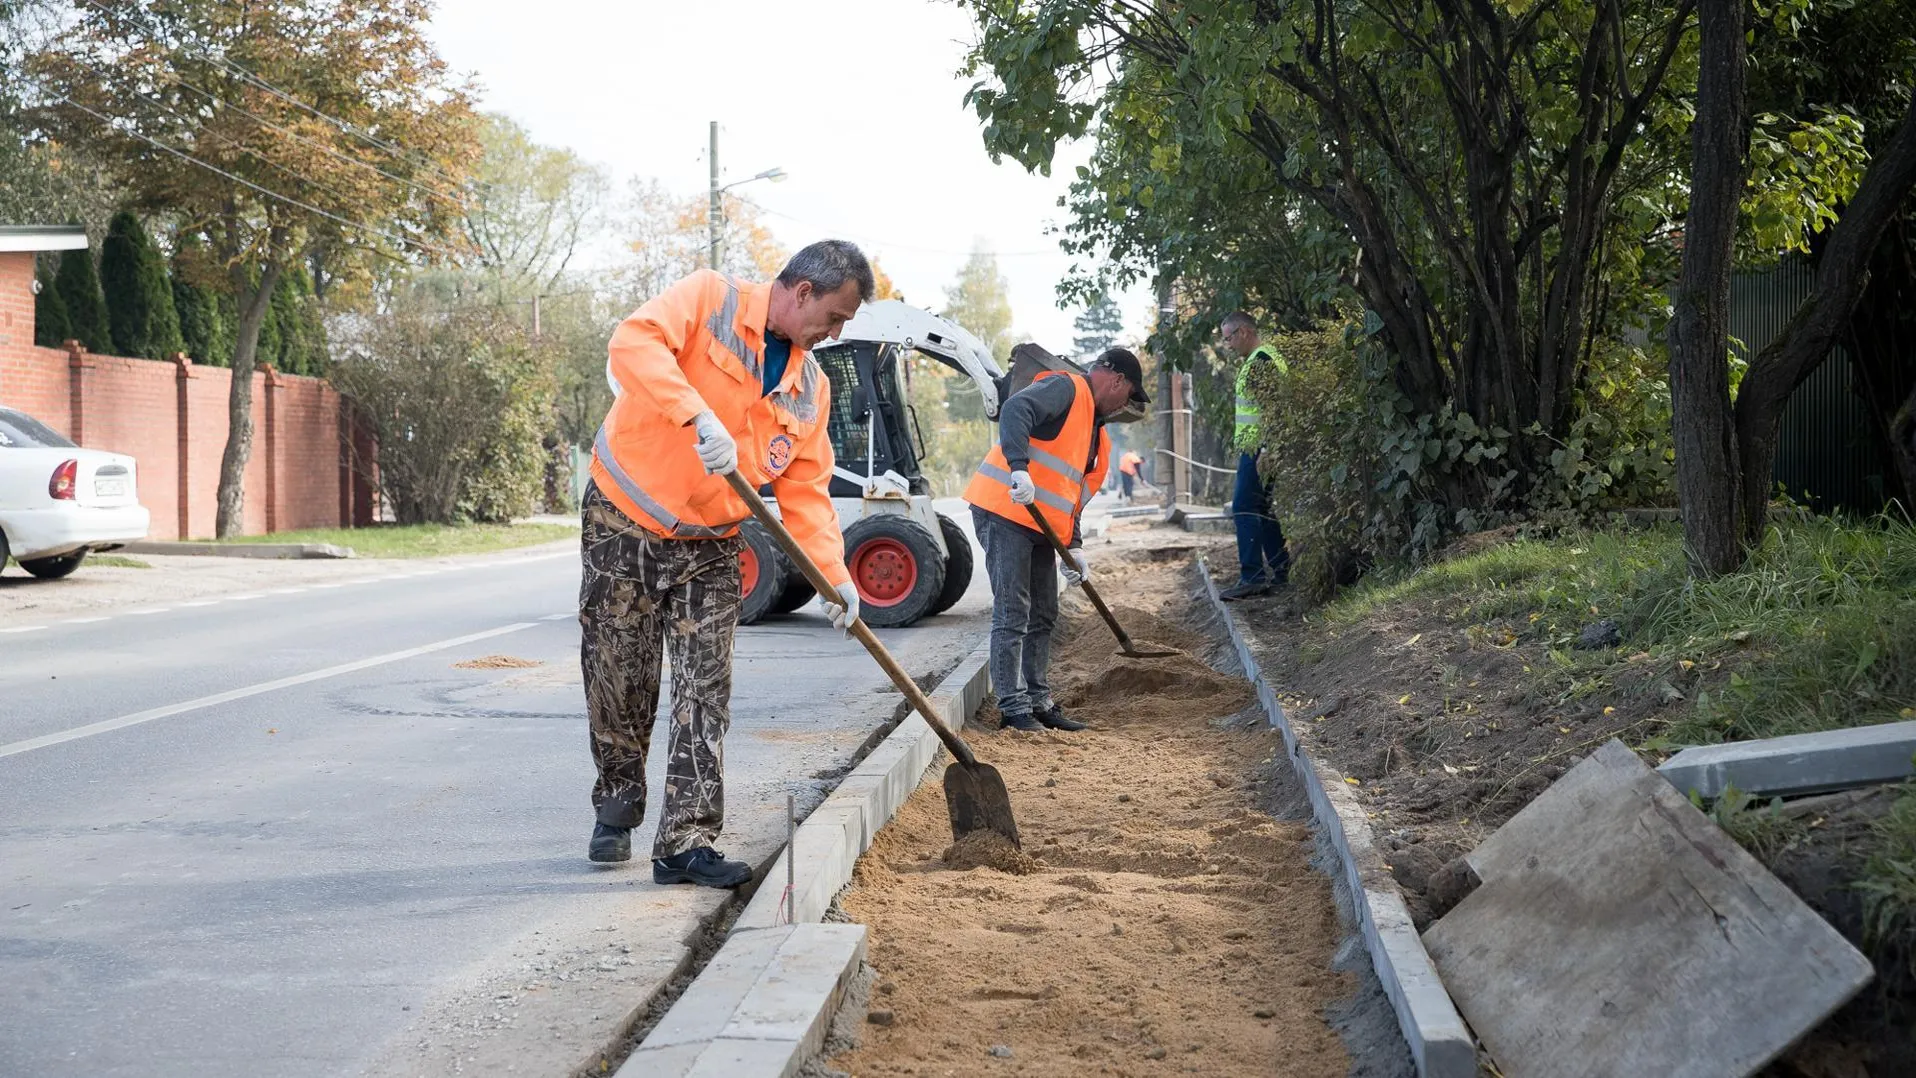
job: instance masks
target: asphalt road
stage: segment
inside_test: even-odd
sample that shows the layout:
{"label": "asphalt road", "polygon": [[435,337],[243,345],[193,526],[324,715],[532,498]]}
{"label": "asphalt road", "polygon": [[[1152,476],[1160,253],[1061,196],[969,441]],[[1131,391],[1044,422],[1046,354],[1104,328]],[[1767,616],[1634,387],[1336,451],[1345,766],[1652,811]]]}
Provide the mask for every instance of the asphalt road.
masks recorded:
{"label": "asphalt road", "polygon": [[[0,1075],[562,1073],[584,1059],[677,964],[719,895],[649,882],[649,825],[634,835],[641,859],[613,869],[586,861],[591,771],[577,667],[577,552],[542,550],[421,573],[398,564],[380,576],[120,610],[0,637]],[[763,863],[782,845],[787,791],[809,808],[897,699],[873,664],[810,608],[739,632],[732,732],[727,742],[728,854]],[[944,670],[982,638],[982,571],[955,612],[885,636],[916,676]],[[455,664],[498,654],[538,666],[462,669]],[[654,820],[664,731],[654,754]]]}

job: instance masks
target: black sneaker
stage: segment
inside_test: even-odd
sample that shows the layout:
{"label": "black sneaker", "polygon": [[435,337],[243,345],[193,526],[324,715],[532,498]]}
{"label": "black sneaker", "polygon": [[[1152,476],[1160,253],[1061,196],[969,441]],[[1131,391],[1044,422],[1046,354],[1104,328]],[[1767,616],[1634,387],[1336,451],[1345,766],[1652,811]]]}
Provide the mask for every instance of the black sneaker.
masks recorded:
{"label": "black sneaker", "polygon": [[1044,728],[1030,713],[1020,712],[1001,716],[1000,730],[1015,730],[1023,732],[1042,732]]}
{"label": "black sneaker", "polygon": [[631,859],[631,828],[612,826],[601,823],[595,825],[589,848],[589,858],[595,862],[623,862]]}
{"label": "black sneaker", "polygon": [[751,881],[754,875],[751,867],[744,862],[727,860],[721,853],[708,847],[698,847],[669,858],[654,858],[653,863],[654,882],[658,884],[673,884],[688,883],[715,888],[728,889],[739,887]]}
{"label": "black sneaker", "polygon": [[1087,729],[1087,724],[1066,717],[1060,706],[1055,703],[1047,709],[1033,713],[1033,717],[1044,727],[1054,730],[1072,732]]}
{"label": "black sneaker", "polygon": [[1241,581],[1237,584],[1220,592],[1218,597],[1223,601],[1236,601],[1267,594],[1273,590],[1273,585],[1267,581],[1252,580]]}

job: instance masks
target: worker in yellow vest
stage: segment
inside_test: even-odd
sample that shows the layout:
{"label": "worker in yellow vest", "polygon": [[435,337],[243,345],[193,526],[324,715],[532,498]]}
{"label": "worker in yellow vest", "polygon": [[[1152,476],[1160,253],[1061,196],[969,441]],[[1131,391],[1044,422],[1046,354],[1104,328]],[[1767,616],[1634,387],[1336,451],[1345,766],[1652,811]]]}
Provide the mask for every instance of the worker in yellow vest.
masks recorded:
{"label": "worker in yellow vest", "polygon": [[1261,342],[1255,321],[1247,312],[1235,311],[1225,317],[1220,327],[1225,343],[1243,360],[1236,379],[1234,444],[1240,453],[1232,501],[1240,574],[1238,582],[1220,593],[1221,599],[1232,601],[1265,594],[1288,583],[1289,558],[1281,526],[1276,517],[1258,466],[1260,455],[1259,406],[1246,385],[1254,369],[1261,364],[1273,365],[1279,372],[1288,372],[1286,361],[1275,350]]}
{"label": "worker in yellow vest", "polygon": [[738,524],[750,514],[723,477],[735,471],[754,487],[770,484],[787,529],[835,587],[820,602],[835,627],[848,628],[860,610],[829,489],[834,463],[828,432],[830,381],[808,350],[837,334],[874,290],[874,272],[857,246],[826,239],[797,252],[773,282],[743,283],[710,270],[697,271],[639,307],[611,335],[606,372],[615,400],[597,436],[583,506],[581,619],[584,689],[597,779],[591,793],[597,820],[587,853],[594,862],[626,862],[646,804],[646,761],[658,703],[662,651],[669,655],[673,685],[662,816],[651,852],[654,882],[732,888],[751,881],[752,868],[713,849],[723,823],[723,739],[729,725],[734,633],[742,600]]}
{"label": "worker in yellow vest", "polygon": [[1102,485],[1110,464],[1111,444],[1104,420],[1131,404],[1148,404],[1139,359],[1125,348],[1104,351],[1085,374],[1049,371],[1004,403],[999,418],[999,441],[986,456],[963,495],[972,507],[974,529],[984,549],[993,598],[990,672],[1004,729],[1077,731],[1086,726],[1065,716],[1051,694],[1047,676],[1052,631],[1058,614],[1057,572],[1054,550],[1030,514],[1034,506],[1060,537],[1069,536],[1070,561],[1061,571],[1072,584],[1080,583],[1090,572],[1079,525],[1083,508]]}

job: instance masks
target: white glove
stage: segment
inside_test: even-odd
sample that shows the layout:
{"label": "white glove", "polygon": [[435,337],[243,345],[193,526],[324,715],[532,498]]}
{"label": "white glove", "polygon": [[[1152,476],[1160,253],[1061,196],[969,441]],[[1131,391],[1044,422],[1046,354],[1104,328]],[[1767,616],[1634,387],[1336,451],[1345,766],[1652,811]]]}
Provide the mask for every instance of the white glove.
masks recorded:
{"label": "white glove", "polygon": [[1028,470],[1016,470],[1011,473],[1010,498],[1017,505],[1032,505],[1036,499],[1036,489]]}
{"label": "white glove", "polygon": [[849,581],[838,586],[836,596],[830,598],[820,595],[819,604],[835,629],[844,630],[848,635],[851,624],[859,618],[860,610],[860,600],[854,584]]}
{"label": "white glove", "polygon": [[1061,564],[1061,573],[1070,585],[1077,586],[1082,584],[1089,574],[1088,558],[1082,548],[1069,548],[1068,553],[1071,557]]}
{"label": "white glove", "polygon": [[707,474],[725,475],[734,472],[737,466],[737,447],[734,439],[711,410],[698,413],[693,422],[698,438],[696,450]]}

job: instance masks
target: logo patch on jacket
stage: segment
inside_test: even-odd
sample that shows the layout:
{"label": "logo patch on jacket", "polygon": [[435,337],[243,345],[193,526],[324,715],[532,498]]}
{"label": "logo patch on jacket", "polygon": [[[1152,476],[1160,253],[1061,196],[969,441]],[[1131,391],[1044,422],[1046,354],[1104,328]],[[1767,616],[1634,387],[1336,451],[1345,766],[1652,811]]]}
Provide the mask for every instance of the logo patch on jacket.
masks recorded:
{"label": "logo patch on jacket", "polygon": [[793,439],[788,435],[782,433],[773,437],[769,443],[767,458],[768,469],[774,473],[781,473],[789,464],[792,458],[794,447]]}

